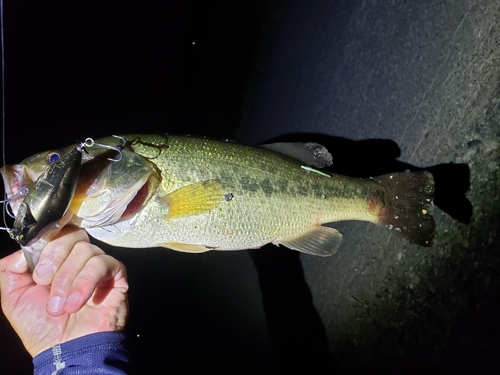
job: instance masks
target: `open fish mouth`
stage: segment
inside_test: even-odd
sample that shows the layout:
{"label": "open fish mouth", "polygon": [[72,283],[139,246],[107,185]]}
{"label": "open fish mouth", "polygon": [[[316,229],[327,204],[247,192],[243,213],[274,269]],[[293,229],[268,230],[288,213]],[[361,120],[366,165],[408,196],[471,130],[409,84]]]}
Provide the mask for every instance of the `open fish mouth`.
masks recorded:
{"label": "open fish mouth", "polygon": [[74,213],[73,223],[84,228],[101,227],[111,225],[129,219],[139,212],[152,195],[158,186],[160,179],[155,170],[146,160],[134,152],[123,150],[121,162],[111,162],[101,156],[95,158],[83,164],[80,172],[80,176],[73,201],[70,206],[70,210]]}
{"label": "open fish mouth", "polygon": [[[127,150],[123,150],[123,160],[119,162],[110,162],[107,158],[108,152],[93,154],[91,149],[82,164],[74,198],[70,205],[70,209],[74,215],[71,223],[85,228],[106,226],[122,221],[130,219],[139,212],[151,197],[158,186],[161,178],[149,162],[137,154]],[[17,215],[27,193],[39,177],[45,173],[47,166],[41,162],[46,157],[27,159],[19,164],[5,166],[0,169],[3,179],[7,203],[10,207],[10,214]]]}
{"label": "open fish mouth", "polygon": [[114,184],[112,176],[114,164],[110,164],[96,177],[88,187],[84,184],[77,185],[77,192],[70,207],[71,211],[75,214],[74,223],[84,228],[110,225],[131,217],[137,213],[141,208],[149,192],[148,186],[149,174],[145,173],[136,181],[130,180],[128,185],[120,184]]}
{"label": "open fish mouth", "polygon": [[43,172],[36,173],[31,170],[22,164],[16,164],[14,165],[7,165],[1,168],[0,169],[3,179],[6,199],[10,207],[11,213],[15,216],[17,215],[19,208],[29,190],[33,184]]}

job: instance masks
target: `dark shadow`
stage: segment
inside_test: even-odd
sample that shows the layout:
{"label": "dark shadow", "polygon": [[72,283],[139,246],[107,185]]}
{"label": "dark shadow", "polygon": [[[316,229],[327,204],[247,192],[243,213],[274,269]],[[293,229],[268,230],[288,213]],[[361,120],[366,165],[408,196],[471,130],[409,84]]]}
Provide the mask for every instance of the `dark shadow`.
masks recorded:
{"label": "dark shadow", "polygon": [[[199,266],[203,263],[204,254],[188,254],[160,248],[156,249],[134,249],[114,248],[96,240],[91,240],[109,254],[117,258],[126,265],[130,283],[129,295],[130,313],[126,329],[131,366],[131,374],[162,373],[181,374],[251,374],[262,373],[262,369],[269,369],[269,373],[276,373],[276,364],[269,347],[264,347],[262,342],[245,335],[245,324],[251,324],[252,319],[244,319],[247,315],[239,309],[239,298],[247,300],[250,294],[258,291],[258,286],[251,284],[241,296],[228,291],[234,286],[226,284],[223,290],[199,285],[211,284],[210,278],[217,278],[219,274],[226,276],[231,273],[231,262],[216,263],[220,268],[214,273],[201,270]],[[232,312],[245,315],[240,319],[233,319]],[[256,312],[249,310],[248,317]],[[228,295],[234,298],[229,300]]]}
{"label": "dark shadow", "polygon": [[277,247],[273,245],[268,245],[258,250],[250,250],[250,254],[257,270],[269,332],[280,371],[284,374],[339,374],[340,367],[329,349],[327,335],[320,317],[313,304],[311,292],[305,280],[303,271],[298,252],[290,250],[284,247]]}
{"label": "dark shadow", "polygon": [[401,172],[407,170],[416,171],[427,170],[433,174],[435,182],[435,195],[434,204],[453,218],[465,224],[469,224],[472,216],[472,205],[465,195],[470,186],[470,171],[467,164],[446,163],[428,167],[418,167],[396,160],[401,155],[399,146],[393,140],[373,139],[355,141],[344,138],[312,133],[290,133],[272,139],[265,143],[284,142],[315,142],[323,145],[329,150],[333,158],[333,166],[324,169],[330,172],[361,178],[372,177],[394,172]]}

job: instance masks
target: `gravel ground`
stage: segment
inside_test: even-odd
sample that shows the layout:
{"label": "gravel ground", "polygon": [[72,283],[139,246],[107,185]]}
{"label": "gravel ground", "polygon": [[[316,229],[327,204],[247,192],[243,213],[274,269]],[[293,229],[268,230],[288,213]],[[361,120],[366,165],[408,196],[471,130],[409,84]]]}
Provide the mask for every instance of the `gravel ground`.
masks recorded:
{"label": "gravel ground", "polygon": [[431,249],[409,244],[379,228],[363,223],[349,223],[338,225],[345,237],[339,253],[326,260],[302,255],[305,278],[311,289],[314,303],[325,327],[331,350],[346,369],[372,372],[374,368],[417,373],[432,370],[449,373],[494,373],[496,349],[499,343],[499,246],[498,233],[500,214],[500,2],[483,1],[405,2],[294,2],[288,9],[273,42],[272,52],[260,74],[261,79],[254,87],[256,94],[247,101],[245,122],[239,133],[239,140],[258,143],[293,132],[293,139],[312,139],[328,143],[334,155],[334,170],[361,177],[399,170],[424,168],[433,171],[436,181],[436,205],[433,211],[437,224],[437,236]]}

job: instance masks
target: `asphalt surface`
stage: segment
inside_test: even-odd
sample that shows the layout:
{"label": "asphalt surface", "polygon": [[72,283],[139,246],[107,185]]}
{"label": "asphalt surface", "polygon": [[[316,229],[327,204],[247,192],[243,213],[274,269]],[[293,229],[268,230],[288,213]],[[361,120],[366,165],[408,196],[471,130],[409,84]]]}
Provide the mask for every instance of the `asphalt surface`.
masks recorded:
{"label": "asphalt surface", "polygon": [[[429,169],[436,179],[436,205],[432,211],[437,223],[437,236],[431,249],[409,244],[383,228],[356,222],[335,224],[345,237],[338,253],[329,258],[315,258],[272,246],[246,252],[207,253],[194,256],[160,249],[150,250],[105,249],[127,264],[131,286],[131,314],[128,329],[132,357],[136,373],[154,372],[159,364],[173,374],[217,373],[392,373],[493,374],[498,366],[500,267],[498,230],[500,218],[500,2],[491,0],[457,1],[370,2],[366,1],[291,1],[264,4],[245,2],[237,8],[224,1],[211,6],[194,3],[135,8],[128,3],[118,8],[98,3],[46,7],[35,2],[6,6],[7,74],[7,163],[12,163],[41,150],[65,145],[83,137],[134,132],[187,133],[234,139],[247,144],[264,143],[274,139],[317,141],[326,145],[334,156],[333,172],[364,177],[405,170]],[[1,365],[8,373],[31,374],[29,359],[5,321],[0,319]],[[2,255],[16,248],[5,237]]]}
{"label": "asphalt surface", "polygon": [[[426,168],[433,172],[436,180],[436,207],[434,211],[438,233],[433,247],[429,249],[411,245],[379,228],[361,222],[338,225],[345,237],[338,254],[327,259],[302,256],[306,281],[311,289],[315,306],[321,317],[333,352],[344,366],[361,371],[388,370],[402,373],[432,371],[443,373],[496,373],[495,347],[499,344],[493,332],[498,333],[498,238],[499,148],[500,6],[496,1],[400,2],[360,2],[318,2],[310,3],[298,2],[290,8],[250,108],[239,139],[259,143],[276,137],[293,139],[309,137],[329,145],[334,157],[333,169],[342,173],[366,177],[398,170]],[[372,142],[351,142],[328,135],[353,141],[368,140]]]}

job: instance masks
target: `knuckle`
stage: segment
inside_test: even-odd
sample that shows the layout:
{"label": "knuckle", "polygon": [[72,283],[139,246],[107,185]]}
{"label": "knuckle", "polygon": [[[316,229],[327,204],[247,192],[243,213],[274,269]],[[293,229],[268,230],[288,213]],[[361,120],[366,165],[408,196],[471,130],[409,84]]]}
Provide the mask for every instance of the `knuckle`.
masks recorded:
{"label": "knuckle", "polygon": [[94,254],[97,255],[102,256],[100,255],[105,255],[105,252],[100,248],[94,245],[89,243],[89,244],[92,248],[94,250]]}
{"label": "knuckle", "polygon": [[68,272],[64,271],[60,271],[56,273],[52,282],[51,289],[57,293],[60,294],[64,294],[64,292],[68,289],[69,285],[69,280],[70,276]]}
{"label": "knuckle", "polygon": [[45,259],[53,259],[65,249],[65,243],[59,239],[57,239],[48,243],[44,248],[42,254]]}
{"label": "knuckle", "polygon": [[77,289],[81,287],[85,287],[90,285],[94,285],[96,282],[95,278],[92,274],[88,273],[76,277],[74,284]]}
{"label": "knuckle", "polygon": [[101,249],[94,245],[88,242],[84,241],[78,241],[74,246],[72,251],[79,254],[91,254],[92,256],[105,254],[104,253]]}
{"label": "knuckle", "polygon": [[102,267],[104,262],[100,255],[96,255],[89,259],[86,265],[86,268],[91,271],[94,271]]}
{"label": "knuckle", "polygon": [[67,250],[65,245],[63,241],[54,240],[48,243],[44,248],[40,256],[39,263],[46,263],[54,265],[57,268],[67,254]]}

